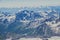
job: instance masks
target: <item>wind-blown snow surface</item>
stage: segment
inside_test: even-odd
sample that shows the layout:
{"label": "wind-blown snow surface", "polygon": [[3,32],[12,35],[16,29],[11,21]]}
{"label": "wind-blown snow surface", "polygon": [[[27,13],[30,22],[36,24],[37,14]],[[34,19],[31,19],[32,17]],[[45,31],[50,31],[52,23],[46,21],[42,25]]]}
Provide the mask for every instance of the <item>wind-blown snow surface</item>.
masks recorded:
{"label": "wind-blown snow surface", "polygon": [[[51,7],[42,7],[38,8],[40,7],[34,8],[1,8],[0,11],[0,39],[2,40],[2,39],[6,40],[4,39],[9,40],[14,40],[12,39],[17,40],[24,37],[27,38],[49,38],[55,36],[60,36],[60,30],[59,32],[60,28],[60,8],[59,10],[60,7],[58,6],[53,6],[55,7],[49,6]],[[8,39],[9,38],[11,39]]]}

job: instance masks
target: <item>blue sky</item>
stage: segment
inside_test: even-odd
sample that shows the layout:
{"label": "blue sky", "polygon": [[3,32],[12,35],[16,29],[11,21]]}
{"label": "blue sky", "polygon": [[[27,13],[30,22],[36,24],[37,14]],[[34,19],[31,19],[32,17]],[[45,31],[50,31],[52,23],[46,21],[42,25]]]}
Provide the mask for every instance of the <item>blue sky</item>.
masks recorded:
{"label": "blue sky", "polygon": [[60,6],[60,0],[0,0],[0,7],[37,7],[42,5],[43,6]]}

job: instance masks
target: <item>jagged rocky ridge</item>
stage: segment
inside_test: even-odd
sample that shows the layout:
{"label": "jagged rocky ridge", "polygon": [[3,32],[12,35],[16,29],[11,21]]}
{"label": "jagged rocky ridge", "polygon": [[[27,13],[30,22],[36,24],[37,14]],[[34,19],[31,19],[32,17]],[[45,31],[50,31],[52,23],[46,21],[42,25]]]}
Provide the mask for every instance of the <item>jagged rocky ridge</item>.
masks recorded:
{"label": "jagged rocky ridge", "polygon": [[[11,14],[7,12],[4,12],[0,13],[0,36],[4,37],[2,38],[7,38],[11,36],[16,38],[17,36],[17,38],[24,37],[40,37],[44,38],[42,37],[47,38],[53,36],[59,36],[60,34],[60,30],[59,32],[60,28],[59,30],[60,26],[60,14],[59,10],[56,10],[59,8],[54,8],[54,10],[51,6],[51,8],[41,8],[37,10],[37,9],[32,10],[28,9],[19,10],[19,11],[13,14],[11,12]],[[16,35],[21,35],[19,36]],[[55,25],[55,26],[54,27],[54,25]],[[57,29],[56,30],[56,28],[57,28]]]}

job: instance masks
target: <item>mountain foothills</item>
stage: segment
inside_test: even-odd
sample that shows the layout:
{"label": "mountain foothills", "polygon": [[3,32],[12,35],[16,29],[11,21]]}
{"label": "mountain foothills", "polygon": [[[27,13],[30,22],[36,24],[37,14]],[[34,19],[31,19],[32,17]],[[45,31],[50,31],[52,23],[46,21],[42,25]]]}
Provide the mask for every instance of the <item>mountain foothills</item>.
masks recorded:
{"label": "mountain foothills", "polygon": [[59,10],[60,7],[43,7],[39,8],[14,8],[10,9],[6,8],[0,8],[0,39],[12,37],[14,38],[27,37],[37,37],[46,38],[50,38],[52,36],[60,36],[60,30],[59,32],[60,28],[60,8]]}

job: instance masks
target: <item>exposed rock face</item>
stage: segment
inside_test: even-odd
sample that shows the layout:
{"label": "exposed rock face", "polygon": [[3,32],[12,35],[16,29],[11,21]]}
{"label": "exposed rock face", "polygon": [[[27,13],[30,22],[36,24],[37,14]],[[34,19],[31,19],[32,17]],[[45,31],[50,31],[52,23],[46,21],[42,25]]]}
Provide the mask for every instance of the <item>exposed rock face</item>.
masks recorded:
{"label": "exposed rock face", "polygon": [[[2,12],[2,14],[0,16],[0,33],[3,38],[3,34],[5,38],[6,36],[11,37],[14,39],[14,38],[17,39],[15,38],[26,37],[37,37],[46,38],[50,38],[52,36],[60,35],[60,30],[59,32],[60,28],[60,16],[59,18],[60,12],[59,14],[57,10],[56,12],[55,8],[54,10],[50,9],[50,11],[46,9],[44,10],[45,9],[41,10],[32,10],[26,9],[28,10],[23,9],[25,10],[20,10],[20,11],[13,14],[11,13],[12,14],[7,14]],[[45,11],[46,10],[48,11]],[[8,35],[7,36],[7,34],[8,34]]]}

